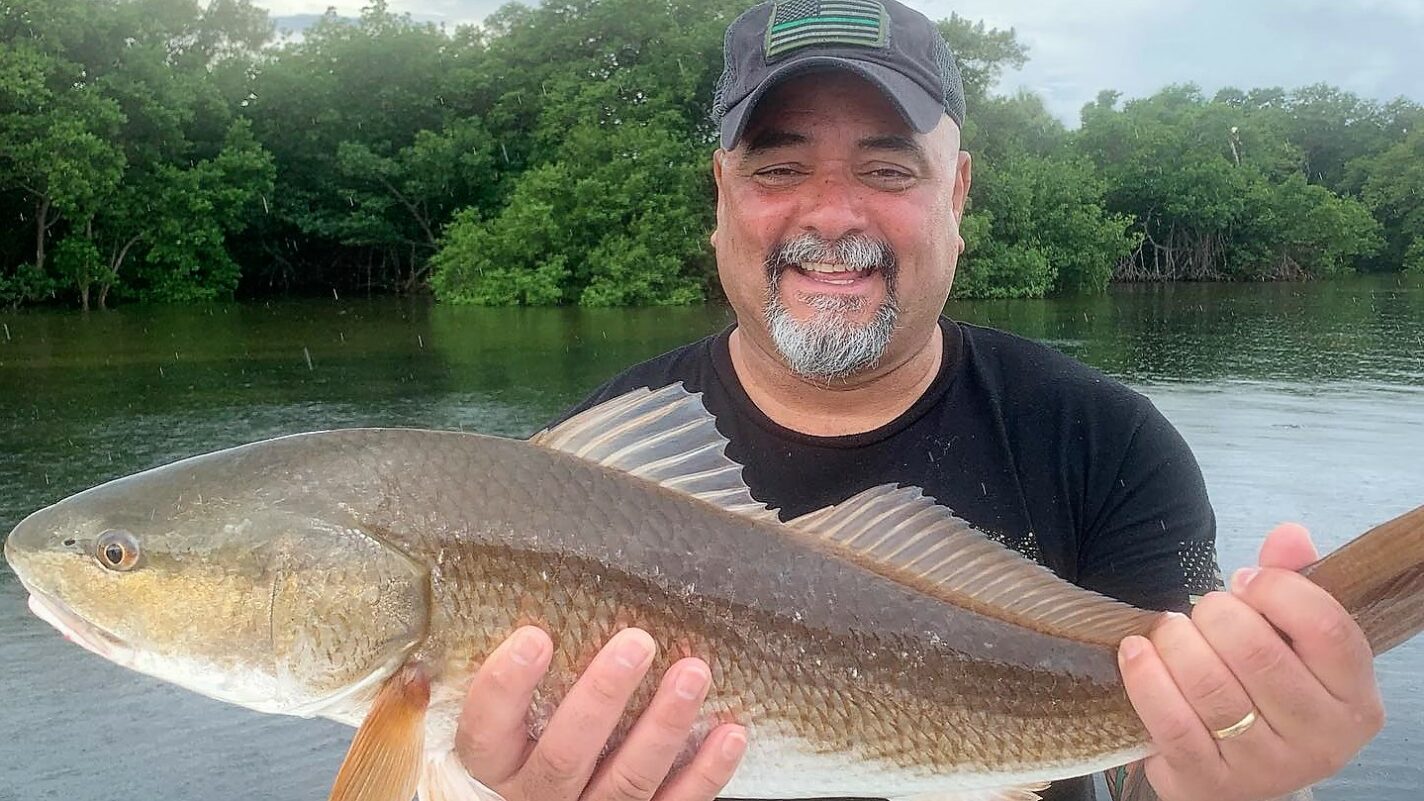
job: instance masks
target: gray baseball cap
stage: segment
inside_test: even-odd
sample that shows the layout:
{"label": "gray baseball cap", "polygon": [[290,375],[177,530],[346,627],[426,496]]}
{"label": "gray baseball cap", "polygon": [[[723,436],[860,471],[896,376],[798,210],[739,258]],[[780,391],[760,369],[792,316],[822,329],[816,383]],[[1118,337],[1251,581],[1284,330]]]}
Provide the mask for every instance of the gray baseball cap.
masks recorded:
{"label": "gray baseball cap", "polygon": [[828,69],[843,69],[858,75],[880,88],[914,130],[926,134],[947,114],[962,127],[966,109],[961,76],[951,52],[935,25],[924,15],[894,0],[770,0],[745,11],[728,27],[724,43],[724,69],[714,94],[713,119],[720,127],[722,147],[730,150],[738,142],[752,111],[765,94],[787,78],[807,72]]}

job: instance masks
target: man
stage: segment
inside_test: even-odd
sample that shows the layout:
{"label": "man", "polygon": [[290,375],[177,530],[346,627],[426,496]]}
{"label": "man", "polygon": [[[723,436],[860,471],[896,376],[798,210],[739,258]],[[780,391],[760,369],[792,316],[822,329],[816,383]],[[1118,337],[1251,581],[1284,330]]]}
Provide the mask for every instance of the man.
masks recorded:
{"label": "man", "polygon": [[[716,105],[722,145],[711,163],[718,191],[715,248],[720,279],[737,317],[734,328],[637,366],[605,384],[583,408],[637,387],[682,382],[703,396],[755,496],[791,518],[888,481],[923,487],[938,502],[1074,582],[1142,606],[1187,611],[1189,595],[1206,594],[1193,610],[1121,645],[1120,660],[1129,695],[1161,752],[1146,762],[1146,775],[1164,801],[1263,800],[1310,784],[1342,766],[1383,724],[1364,637],[1331,597],[1289,571],[1314,558],[1309,539],[1299,528],[1281,527],[1268,537],[1258,569],[1237,574],[1230,593],[1214,592],[1214,519],[1197,465],[1181,438],[1145,398],[1081,364],[1027,340],[941,318],[964,242],[958,234],[971,179],[971,158],[959,145],[965,110],[958,72],[942,39],[927,18],[891,0],[783,0],[754,7],[730,26]],[[563,703],[538,742],[528,742],[524,721],[530,695],[552,657],[550,640],[538,629],[524,629],[491,656],[472,683],[457,747],[469,773],[511,801],[708,801],[729,781],[749,735],[728,724],[711,732],[690,765],[668,775],[711,682],[706,664],[692,658],[675,664],[623,746],[600,762],[604,743],[653,657],[650,635],[630,629],[614,637]],[[1091,799],[1091,782],[1084,779],[1055,784],[1047,799]]]}

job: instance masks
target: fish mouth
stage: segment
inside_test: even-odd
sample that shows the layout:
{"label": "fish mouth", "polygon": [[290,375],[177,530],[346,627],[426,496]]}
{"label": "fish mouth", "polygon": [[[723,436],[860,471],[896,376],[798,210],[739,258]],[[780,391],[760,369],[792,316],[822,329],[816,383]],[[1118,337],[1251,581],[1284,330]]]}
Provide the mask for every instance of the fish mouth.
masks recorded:
{"label": "fish mouth", "polygon": [[21,583],[29,593],[28,606],[32,613],[59,631],[68,640],[101,657],[122,665],[128,664],[132,650],[121,639],[81,618],[61,602],[35,588],[21,578]]}

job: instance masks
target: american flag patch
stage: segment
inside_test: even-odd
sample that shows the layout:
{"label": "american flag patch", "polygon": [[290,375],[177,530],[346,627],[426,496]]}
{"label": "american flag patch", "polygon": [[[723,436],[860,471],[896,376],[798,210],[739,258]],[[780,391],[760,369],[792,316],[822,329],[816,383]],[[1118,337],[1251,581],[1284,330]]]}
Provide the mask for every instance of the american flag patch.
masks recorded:
{"label": "american flag patch", "polygon": [[805,46],[832,44],[845,44],[872,47],[884,47],[886,41],[887,15],[884,5],[877,0],[777,0],[767,32],[765,53],[768,59]]}

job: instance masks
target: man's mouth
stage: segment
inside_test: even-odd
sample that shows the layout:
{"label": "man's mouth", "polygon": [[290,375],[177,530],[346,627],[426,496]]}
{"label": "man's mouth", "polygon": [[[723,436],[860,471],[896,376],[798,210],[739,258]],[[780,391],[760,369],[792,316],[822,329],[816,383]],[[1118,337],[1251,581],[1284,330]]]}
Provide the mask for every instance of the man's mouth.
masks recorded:
{"label": "man's mouth", "polygon": [[843,263],[823,262],[805,262],[789,265],[792,269],[812,280],[821,283],[838,286],[849,286],[868,277],[875,272],[877,268],[857,268]]}

